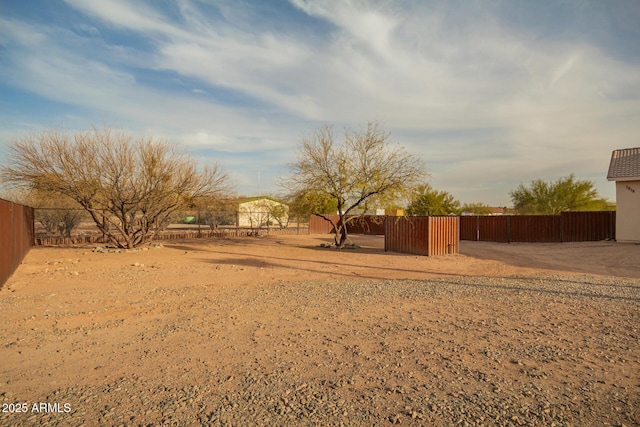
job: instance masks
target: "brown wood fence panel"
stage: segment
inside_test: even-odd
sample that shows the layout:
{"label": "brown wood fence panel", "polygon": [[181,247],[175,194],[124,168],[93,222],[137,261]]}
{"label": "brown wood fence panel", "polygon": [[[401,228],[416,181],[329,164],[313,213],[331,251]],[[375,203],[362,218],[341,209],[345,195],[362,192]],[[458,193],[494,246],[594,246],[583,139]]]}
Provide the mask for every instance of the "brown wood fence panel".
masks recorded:
{"label": "brown wood fence panel", "polygon": [[[354,218],[347,223],[347,229],[349,234],[359,234],[384,235],[384,216],[375,216],[365,216],[357,218]],[[330,222],[316,215],[311,215],[309,223],[309,234],[327,234],[334,233],[334,228]],[[336,223],[339,219],[339,215],[325,215]]]}
{"label": "brown wood fence panel", "polygon": [[13,254],[12,217],[12,203],[0,199],[0,287],[7,280],[14,270],[13,267]]}
{"label": "brown wood fence panel", "polygon": [[18,204],[13,204],[14,213],[13,214],[13,242],[15,261],[14,269],[18,267],[24,257],[34,244],[34,210],[33,208]]}
{"label": "brown wood fence panel", "polygon": [[429,217],[429,255],[441,255],[459,253],[459,217],[444,216],[442,217]]}
{"label": "brown wood fence panel", "polygon": [[347,226],[348,232],[354,234],[383,235],[385,234],[385,226],[384,224],[385,220],[385,216],[364,216],[359,218],[355,218],[348,223]]}
{"label": "brown wood fence panel", "polygon": [[[333,233],[334,228],[330,222],[316,215],[311,215],[309,223],[309,234],[328,234]],[[337,215],[327,215],[327,217],[331,218],[334,222],[337,221],[338,217]]]}
{"label": "brown wood fence panel", "polygon": [[385,223],[385,251],[389,251],[429,256],[457,253],[459,248],[459,217],[387,217]]}
{"label": "brown wood fence panel", "polygon": [[615,231],[616,211],[602,211],[600,212],[566,212],[561,214],[562,224],[562,235],[563,241],[570,242],[590,241],[611,240],[615,240]]}
{"label": "brown wood fence panel", "polygon": [[615,220],[616,216],[614,211],[602,211],[598,212],[567,212],[560,215],[512,215],[490,216],[465,216],[460,218],[460,240],[502,242],[570,242],[610,240],[615,239]]}
{"label": "brown wood fence panel", "polygon": [[415,218],[401,217],[388,217],[385,222],[385,251],[389,251],[403,253],[408,253],[428,256],[429,252],[428,243],[428,222],[426,217],[421,217],[419,221]]}
{"label": "brown wood fence panel", "polygon": [[478,236],[478,241],[503,242],[509,242],[508,226],[509,218],[506,216],[478,216],[478,225],[479,229]]}
{"label": "brown wood fence panel", "polygon": [[460,240],[465,240],[478,241],[478,226],[479,216],[460,216]]}
{"label": "brown wood fence panel", "polygon": [[33,208],[17,204],[4,200],[0,199],[0,286],[2,286],[5,282],[18,267],[27,253],[34,243],[34,212]]}
{"label": "brown wood fence panel", "polygon": [[512,242],[527,242],[531,243],[552,242],[561,242],[561,219],[559,215],[515,215],[506,217],[510,223],[508,231],[509,236],[507,241]]}

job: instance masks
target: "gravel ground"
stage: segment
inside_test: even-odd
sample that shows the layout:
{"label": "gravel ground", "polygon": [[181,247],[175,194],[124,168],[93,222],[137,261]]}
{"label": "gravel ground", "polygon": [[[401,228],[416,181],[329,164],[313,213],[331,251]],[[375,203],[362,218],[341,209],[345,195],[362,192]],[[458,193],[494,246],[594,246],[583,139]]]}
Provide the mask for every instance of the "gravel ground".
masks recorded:
{"label": "gravel ground", "polygon": [[[178,426],[325,425],[546,426],[640,426],[640,280],[603,276],[549,275],[523,277],[453,276],[427,280],[353,280],[287,281],[268,287],[237,287],[209,297],[196,288],[156,288],[150,300],[161,301],[165,295],[181,294],[176,306],[158,306],[175,314],[149,328],[123,336],[123,353],[136,352],[144,369],[133,366],[102,382],[53,388],[44,395],[30,396],[17,392],[0,392],[4,412],[0,414],[0,426],[174,425]],[[171,366],[146,353],[160,342],[183,349]],[[81,348],[84,339],[101,332],[99,325],[57,330],[76,337]],[[7,404],[27,402],[28,413],[9,413]],[[34,401],[60,405],[41,412],[33,410]],[[5,311],[13,303],[10,297],[3,300],[0,309]],[[3,337],[2,346],[14,345],[9,337]],[[117,353],[109,357],[114,366],[120,361]]]}

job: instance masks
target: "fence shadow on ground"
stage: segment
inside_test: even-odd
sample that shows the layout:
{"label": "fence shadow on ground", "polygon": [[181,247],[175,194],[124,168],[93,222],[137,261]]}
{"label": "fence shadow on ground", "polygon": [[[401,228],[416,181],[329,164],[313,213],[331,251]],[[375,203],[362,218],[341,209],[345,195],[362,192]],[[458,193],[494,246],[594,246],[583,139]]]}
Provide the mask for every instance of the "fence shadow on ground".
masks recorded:
{"label": "fence shadow on ground", "polygon": [[[264,256],[244,255],[245,258],[230,258],[211,260],[213,259],[201,259],[202,262],[213,264],[236,265],[242,265],[248,267],[277,268],[314,273],[352,278],[354,277],[375,280],[387,280],[386,278],[372,275],[367,275],[352,271],[346,272],[340,270],[340,268],[348,269],[355,268],[364,268],[380,270],[389,270],[410,273],[421,273],[426,275],[451,276],[453,274],[423,270],[413,270],[393,268],[362,266],[364,265],[342,263],[305,260]],[[268,258],[274,260],[278,260],[300,262],[334,266],[337,268],[330,270],[318,268],[303,267],[277,263],[272,261],[260,261],[259,258]],[[231,255],[239,255],[234,253],[225,253]]]}
{"label": "fence shadow on ground", "polygon": [[[615,295],[614,292],[603,292],[607,288],[614,289],[621,288],[640,289],[640,285],[612,285],[588,282],[577,280],[539,277],[519,276],[498,276],[468,275],[423,271],[414,271],[434,275],[453,278],[457,277],[502,280],[517,283],[528,282],[527,286],[507,285],[494,285],[479,283],[460,282],[441,278],[406,278],[388,279],[370,275],[366,275],[355,272],[345,272],[338,270],[329,270],[299,267],[261,260],[262,257],[253,256],[249,258],[228,258],[215,260],[205,259],[200,260],[212,264],[217,264],[261,268],[277,268],[304,271],[352,279],[389,280],[427,281],[432,280],[454,286],[481,288],[514,292],[525,292],[572,297],[581,297],[603,299],[611,299],[633,301],[640,301],[640,297],[635,297]],[[548,289],[543,284],[548,281],[552,281],[574,287],[579,286],[584,287],[584,291]],[[331,265],[348,268],[355,265],[340,263],[332,263]],[[593,287],[597,287],[600,292],[588,292]],[[399,271],[405,271],[409,272],[414,270],[393,269]],[[540,286],[534,286],[537,282]]]}
{"label": "fence shadow on ground", "polygon": [[[271,244],[280,244],[289,247],[328,253],[343,253],[346,257],[349,254],[359,254],[384,255],[390,257],[424,257],[420,255],[389,251],[385,251],[383,247],[374,247],[367,245],[361,245],[356,241],[350,241],[360,246],[357,248],[348,248],[338,249],[334,247],[320,247],[321,243],[333,244],[333,240],[325,237],[312,238],[320,242],[316,245],[302,244],[291,244],[284,241],[264,240],[247,240],[245,238],[205,240],[187,239],[179,243],[167,243],[163,242],[163,245],[168,248],[197,252],[208,252],[223,253],[214,248],[207,246],[211,243],[222,246],[253,244],[263,244],[267,246]],[[364,266],[354,264],[353,267],[362,267]],[[292,261],[301,260],[295,259],[288,259]],[[322,260],[316,262],[325,263]],[[439,255],[442,256],[450,256],[448,255]],[[315,262],[313,261],[304,261],[307,262]]]}
{"label": "fence shadow on ground", "polygon": [[[195,240],[172,243],[164,243],[165,247],[188,251],[215,253],[223,255],[240,256],[235,252],[228,252],[220,249],[230,246],[237,246],[258,244],[267,248],[271,245],[282,244],[293,249],[298,248],[317,252],[320,258],[321,253],[334,254],[339,251],[334,248],[323,248],[318,245],[312,245],[282,240],[264,239],[247,240],[245,238],[209,241]],[[515,259],[507,259],[498,252],[494,253],[490,251],[483,253],[476,251],[470,251],[464,246],[473,245],[496,245],[500,248],[511,248],[509,244],[482,242],[462,242],[461,256],[481,260],[491,260],[518,267],[544,269],[575,274],[613,275],[606,272],[593,270],[588,272],[581,266],[569,266],[557,264],[548,264],[532,265],[532,261],[524,255],[521,260]],[[418,257],[414,255],[391,252],[385,252],[383,248],[366,246],[359,249],[344,249],[340,251],[346,260],[332,263],[344,268],[370,268],[382,271],[387,271],[441,275],[451,275],[450,273],[444,274],[435,271],[366,265],[346,262],[351,254],[356,255],[383,255],[390,258],[401,257]],[[266,258],[276,262],[280,261],[287,262],[302,262],[311,265],[315,264],[324,265],[327,261],[319,259],[305,259],[293,257],[279,257],[272,255],[268,255],[268,250],[263,254],[245,254],[246,257],[257,257]],[[329,243],[333,240],[328,236],[312,238],[319,242]],[[567,244],[559,243],[545,243],[561,249]],[[622,274],[618,277],[636,278],[635,276]],[[312,269],[308,271],[327,272],[324,269],[320,270]],[[519,245],[541,245],[520,243]],[[448,257],[451,255],[443,255],[440,257]],[[358,244],[358,237],[354,241]]]}

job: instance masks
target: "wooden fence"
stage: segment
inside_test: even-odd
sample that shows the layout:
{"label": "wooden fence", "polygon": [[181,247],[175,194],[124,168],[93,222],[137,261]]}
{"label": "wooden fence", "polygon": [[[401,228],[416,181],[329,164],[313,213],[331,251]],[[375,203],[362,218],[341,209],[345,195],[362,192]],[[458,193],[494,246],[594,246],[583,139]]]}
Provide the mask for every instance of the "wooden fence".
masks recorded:
{"label": "wooden fence", "polygon": [[[234,229],[212,230],[174,232],[170,231],[157,234],[153,237],[152,241],[162,241],[205,238],[227,238],[242,237],[264,235],[287,235],[308,234],[308,230],[305,226],[300,228],[287,228],[281,229],[277,228],[265,229]],[[51,246],[72,245],[95,244],[110,244],[109,240],[101,235],[90,235],[92,236],[58,237],[35,238],[35,246]]]}
{"label": "wooden fence", "polygon": [[459,217],[447,216],[445,217],[386,217],[385,226],[385,251],[389,251],[429,256],[459,253]]}
{"label": "wooden fence", "polygon": [[460,216],[460,240],[507,242],[573,242],[611,240],[615,240],[615,211],[599,211],[597,212],[565,212],[559,215],[521,215],[487,216]]}
{"label": "wooden fence", "polygon": [[34,212],[33,208],[0,199],[0,285],[1,287],[17,268],[34,243]]}
{"label": "wooden fence", "polygon": [[[380,216],[366,215],[368,216],[354,217],[347,225],[347,229],[348,233],[353,234],[385,235],[384,216]],[[312,215],[309,222],[309,234],[327,234],[335,232],[333,225],[328,221],[323,218],[316,215]],[[339,218],[339,215],[325,215],[337,224]]]}
{"label": "wooden fence", "polygon": [[[385,236],[385,251],[408,253],[428,256],[457,253],[459,249],[459,217],[406,217],[384,216],[365,216],[354,220],[347,225],[347,229],[350,234],[372,234]],[[331,222],[317,216],[311,216],[309,226],[309,234],[326,234],[335,232]],[[326,215],[334,221],[338,220],[338,215]]]}

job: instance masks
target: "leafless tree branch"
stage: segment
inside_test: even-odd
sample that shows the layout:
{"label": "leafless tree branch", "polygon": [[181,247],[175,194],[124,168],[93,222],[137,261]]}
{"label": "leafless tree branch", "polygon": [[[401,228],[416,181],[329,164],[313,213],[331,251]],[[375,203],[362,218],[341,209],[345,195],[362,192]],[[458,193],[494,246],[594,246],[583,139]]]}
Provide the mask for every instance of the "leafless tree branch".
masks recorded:
{"label": "leafless tree branch", "polygon": [[230,190],[228,175],[217,163],[200,171],[188,155],[162,140],[143,138],[134,141],[129,135],[107,128],[99,129],[95,127],[91,130],[77,132],[72,135],[55,131],[49,131],[14,141],[10,147],[12,151],[11,161],[1,170],[4,180],[16,186],[52,193],[59,193],[72,199],[88,212],[98,227],[113,244],[119,247],[134,248],[150,240],[166,218],[178,209],[203,197],[221,196]]}

